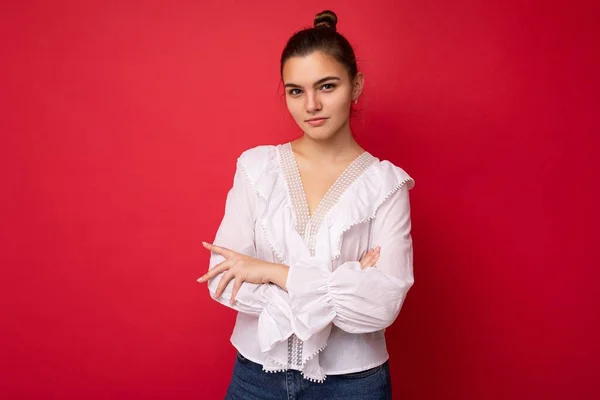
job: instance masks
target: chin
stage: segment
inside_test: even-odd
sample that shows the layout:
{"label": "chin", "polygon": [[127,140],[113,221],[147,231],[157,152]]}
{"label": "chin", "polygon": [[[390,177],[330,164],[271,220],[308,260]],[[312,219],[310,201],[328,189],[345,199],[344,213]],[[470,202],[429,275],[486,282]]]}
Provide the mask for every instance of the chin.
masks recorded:
{"label": "chin", "polygon": [[326,127],[315,127],[317,128],[302,129],[303,133],[307,136],[314,140],[328,140],[334,137],[338,131],[338,129],[333,129],[330,127],[324,128]]}
{"label": "chin", "polygon": [[333,137],[335,135],[329,130],[324,130],[320,131],[316,129],[313,130],[306,131],[302,131],[305,133],[304,134],[314,140],[327,140]]}

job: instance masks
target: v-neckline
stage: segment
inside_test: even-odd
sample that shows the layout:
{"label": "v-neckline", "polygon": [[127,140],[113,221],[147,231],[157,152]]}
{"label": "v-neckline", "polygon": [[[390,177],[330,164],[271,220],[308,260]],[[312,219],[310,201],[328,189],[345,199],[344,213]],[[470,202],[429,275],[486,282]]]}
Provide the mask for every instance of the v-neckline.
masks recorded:
{"label": "v-neckline", "polygon": [[303,179],[301,175],[298,162],[290,142],[288,142],[289,151],[294,165],[295,177],[300,184],[302,205],[308,216],[308,220],[312,221],[324,205],[325,201],[330,197],[334,189],[339,186],[341,181],[349,175],[349,172],[354,165],[368,152],[366,150],[352,160],[342,172],[334,181],[330,186],[318,203],[312,215],[311,214]]}
{"label": "v-neckline", "polygon": [[282,144],[281,159],[281,164],[285,181],[286,181],[293,211],[296,217],[296,231],[305,239],[312,254],[314,255],[315,245],[315,237],[323,219],[329,211],[338,201],[341,196],[352,183],[361,176],[364,171],[377,159],[367,151],[365,151],[355,158],[336,179],[319,202],[312,215],[310,213],[308,202],[298,164],[290,142]]}

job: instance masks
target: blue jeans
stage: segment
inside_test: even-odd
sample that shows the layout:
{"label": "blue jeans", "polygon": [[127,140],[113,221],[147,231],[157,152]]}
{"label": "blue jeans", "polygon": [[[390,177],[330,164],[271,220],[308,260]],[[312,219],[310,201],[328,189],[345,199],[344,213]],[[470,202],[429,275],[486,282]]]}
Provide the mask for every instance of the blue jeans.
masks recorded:
{"label": "blue jeans", "polygon": [[388,362],[374,368],[359,372],[339,375],[328,375],[324,383],[317,383],[304,379],[299,371],[294,370],[272,373],[263,372],[261,365],[248,360],[238,353],[234,367],[233,374],[226,396],[226,400],[327,400],[331,399],[358,400],[386,400],[391,399],[391,383]]}

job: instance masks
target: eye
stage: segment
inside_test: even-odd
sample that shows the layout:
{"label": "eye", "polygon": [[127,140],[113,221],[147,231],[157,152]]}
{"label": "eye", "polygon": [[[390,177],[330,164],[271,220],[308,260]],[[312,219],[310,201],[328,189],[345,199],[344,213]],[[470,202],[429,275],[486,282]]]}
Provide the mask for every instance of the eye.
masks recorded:
{"label": "eye", "polygon": [[[288,93],[291,95],[296,95],[300,94],[301,90],[300,89],[294,88],[295,89],[291,89]],[[299,92],[296,92],[297,91]]]}
{"label": "eye", "polygon": [[[321,86],[322,90],[324,87],[327,91],[327,89],[332,89],[336,87],[336,85],[335,84],[327,83]],[[325,87],[330,87],[328,88]]]}

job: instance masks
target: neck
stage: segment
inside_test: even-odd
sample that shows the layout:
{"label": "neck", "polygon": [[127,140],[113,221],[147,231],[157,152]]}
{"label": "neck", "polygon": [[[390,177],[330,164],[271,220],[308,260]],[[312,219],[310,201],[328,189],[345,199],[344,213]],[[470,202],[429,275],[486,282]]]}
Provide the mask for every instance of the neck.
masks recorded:
{"label": "neck", "polygon": [[295,150],[302,154],[307,158],[328,162],[336,162],[343,161],[349,158],[354,158],[359,153],[363,151],[352,135],[348,122],[333,135],[326,139],[315,139],[306,134],[302,137],[292,142]]}

